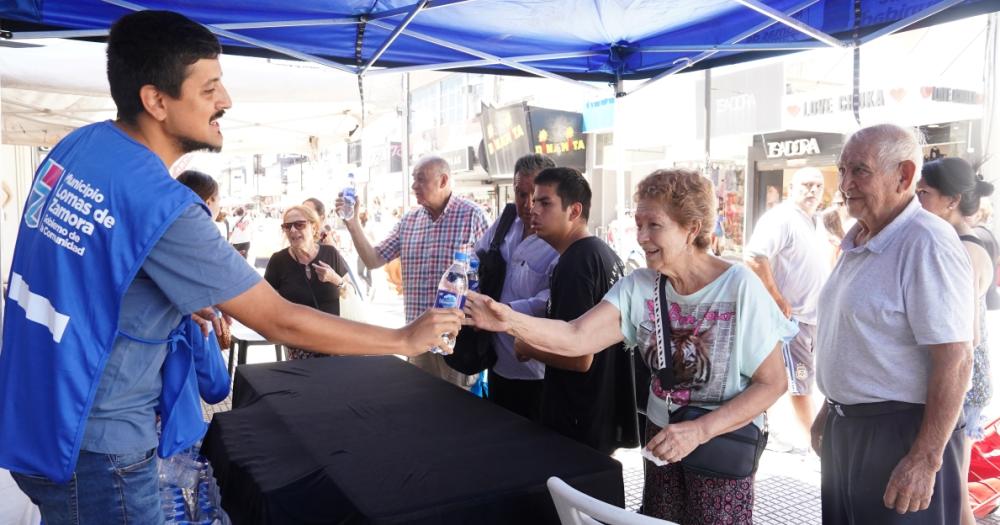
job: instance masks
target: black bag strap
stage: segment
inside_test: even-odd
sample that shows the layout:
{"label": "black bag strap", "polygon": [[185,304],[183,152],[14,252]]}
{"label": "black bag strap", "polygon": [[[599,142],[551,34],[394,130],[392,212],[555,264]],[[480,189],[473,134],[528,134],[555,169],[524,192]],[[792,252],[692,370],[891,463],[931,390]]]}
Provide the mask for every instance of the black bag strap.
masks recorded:
{"label": "black bag strap", "polygon": [[[961,241],[968,242],[975,244],[983,248],[989,253],[989,249],[984,241],[974,235],[960,235],[959,237]],[[992,257],[992,254],[989,255]]]}
{"label": "black bag strap", "polygon": [[505,237],[513,223],[516,217],[516,207],[514,203],[508,203],[505,207],[502,213],[498,224],[490,244],[490,250],[498,251],[500,246],[503,242]]}
{"label": "black bag strap", "polygon": [[986,242],[984,247],[990,255],[991,260],[995,265],[998,261],[998,253],[995,252],[1000,245],[996,237],[990,229],[984,226],[978,226],[973,229],[974,232],[981,232],[989,237],[989,242]]}
{"label": "black bag strap", "polygon": [[665,276],[659,274],[657,279],[658,295],[658,307],[660,314],[660,329],[658,334],[659,340],[658,342],[659,348],[658,350],[662,357],[663,361],[659,364],[661,369],[653,371],[660,382],[661,389],[669,389],[675,385],[675,379],[673,367],[673,361],[671,353],[671,328],[669,316],[669,306],[666,295],[666,286],[667,280]]}

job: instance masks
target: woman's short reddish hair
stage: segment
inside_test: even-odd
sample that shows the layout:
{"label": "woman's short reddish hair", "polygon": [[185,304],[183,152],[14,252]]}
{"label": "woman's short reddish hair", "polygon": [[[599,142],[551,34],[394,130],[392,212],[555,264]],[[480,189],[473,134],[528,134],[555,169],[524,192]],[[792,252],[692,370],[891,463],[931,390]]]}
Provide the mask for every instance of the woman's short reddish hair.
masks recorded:
{"label": "woman's short reddish hair", "polygon": [[711,181],[696,171],[680,169],[661,169],[653,172],[640,182],[634,196],[635,201],[648,200],[661,204],[669,217],[683,227],[689,227],[697,223],[701,225],[694,242],[695,247],[705,251],[709,248],[716,215],[717,202],[713,185]]}

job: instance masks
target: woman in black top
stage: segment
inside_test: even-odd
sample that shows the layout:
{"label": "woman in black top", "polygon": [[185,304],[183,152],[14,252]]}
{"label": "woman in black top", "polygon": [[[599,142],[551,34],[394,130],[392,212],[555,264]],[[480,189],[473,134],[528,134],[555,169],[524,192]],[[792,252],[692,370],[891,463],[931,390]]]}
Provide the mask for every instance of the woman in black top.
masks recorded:
{"label": "woman in black top", "polygon": [[[334,246],[317,244],[321,223],[316,213],[306,206],[293,206],[285,211],[281,227],[289,243],[289,247],[274,253],[268,262],[263,278],[284,298],[295,303],[313,307],[327,313],[339,315],[340,309],[339,299],[346,293],[347,281],[343,276],[347,271],[346,262]],[[324,355],[296,348],[288,348],[289,359],[299,359],[317,357]]]}

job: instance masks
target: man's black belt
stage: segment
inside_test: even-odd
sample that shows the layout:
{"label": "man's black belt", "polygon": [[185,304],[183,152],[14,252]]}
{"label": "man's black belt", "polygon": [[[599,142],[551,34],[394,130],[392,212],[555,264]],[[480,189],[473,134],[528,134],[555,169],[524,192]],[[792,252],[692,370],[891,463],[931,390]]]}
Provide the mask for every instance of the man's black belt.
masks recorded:
{"label": "man's black belt", "polygon": [[925,408],[925,404],[919,404],[896,401],[889,401],[848,405],[839,403],[833,400],[828,399],[827,402],[830,411],[842,417],[869,417],[921,409]]}

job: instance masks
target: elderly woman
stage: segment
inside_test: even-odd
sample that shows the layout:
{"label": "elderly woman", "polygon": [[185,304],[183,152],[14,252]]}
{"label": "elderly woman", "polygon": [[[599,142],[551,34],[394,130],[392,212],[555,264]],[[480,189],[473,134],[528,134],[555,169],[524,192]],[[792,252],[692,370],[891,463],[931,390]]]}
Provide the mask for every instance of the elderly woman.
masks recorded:
{"label": "elderly woman", "polygon": [[[332,245],[318,245],[321,225],[318,215],[309,207],[299,205],[288,208],[284,214],[281,226],[290,246],[274,253],[266,266],[264,278],[281,296],[291,302],[313,307],[326,313],[340,315],[340,297],[346,293],[347,281],[343,276],[347,271],[347,265],[343,258]],[[295,348],[288,348],[289,359],[300,359],[318,357],[325,355]]]}
{"label": "elderly woman", "polygon": [[[972,263],[975,290],[973,370],[971,388],[966,394],[963,408],[966,438],[963,443],[963,482],[967,482],[972,440],[982,439],[984,435],[982,412],[991,399],[992,391],[985,319],[986,309],[986,295],[992,283],[993,271],[992,261],[983,241],[974,235],[966,219],[979,211],[981,199],[992,194],[994,186],[976,175],[971,165],[965,160],[955,157],[946,157],[923,165],[921,180],[917,184],[917,196],[923,208],[951,224],[963,242]],[[962,524],[974,524],[976,520],[967,501],[968,490],[963,487]]]}
{"label": "elderly woman", "polygon": [[[638,240],[646,255],[647,268],[635,271],[618,282],[598,305],[571,323],[529,317],[481,295],[470,293],[466,309],[477,328],[506,332],[543,351],[565,356],[584,356],[621,341],[638,349],[653,371],[648,403],[645,454],[657,457],[665,466],[647,465],[642,509],[649,515],[685,524],[752,523],[753,474],[737,479],[699,474],[678,463],[709,440],[753,422],[760,426],[763,412],[786,390],[786,373],[782,362],[781,343],[795,334],[798,328],[783,315],[753,272],[708,253],[717,201],[710,181],[694,172],[678,170],[653,172],[638,185],[635,216]],[[698,419],[671,422],[671,415],[685,405],[711,409]],[[669,335],[659,327],[662,318],[669,318]]]}

